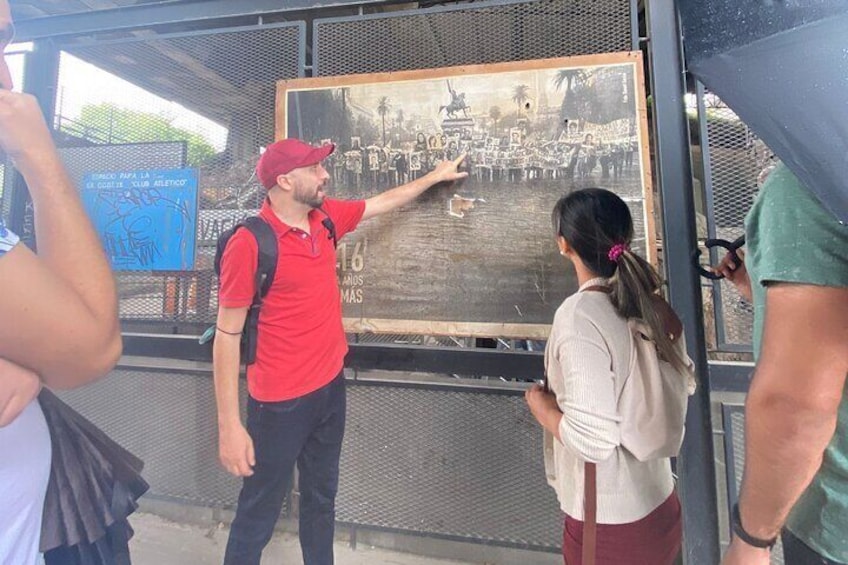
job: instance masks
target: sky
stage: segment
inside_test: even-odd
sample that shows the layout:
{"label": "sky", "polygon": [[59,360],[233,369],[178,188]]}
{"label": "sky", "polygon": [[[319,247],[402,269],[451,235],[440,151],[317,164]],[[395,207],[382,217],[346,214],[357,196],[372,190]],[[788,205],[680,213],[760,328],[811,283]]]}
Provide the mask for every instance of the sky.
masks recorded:
{"label": "sky", "polygon": [[[88,104],[110,103],[122,108],[153,113],[168,119],[175,126],[201,135],[218,151],[224,150],[226,143],[227,129],[175,103],[154,95],[135,85],[66,53],[61,53],[60,70],[58,84],[56,113],[66,118],[74,119],[78,118],[82,107]],[[13,44],[7,50],[7,59],[15,84],[15,89],[20,91],[23,74],[23,52],[31,49],[30,44]]]}

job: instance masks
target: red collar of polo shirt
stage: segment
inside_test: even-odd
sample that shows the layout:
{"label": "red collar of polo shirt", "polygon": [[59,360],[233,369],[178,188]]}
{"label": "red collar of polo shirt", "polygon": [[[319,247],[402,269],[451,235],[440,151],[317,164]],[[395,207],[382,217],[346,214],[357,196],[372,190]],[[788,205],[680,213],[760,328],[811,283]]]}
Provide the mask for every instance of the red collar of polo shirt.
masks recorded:
{"label": "red collar of polo shirt", "polygon": [[[266,198],[263,203],[259,213],[259,216],[269,223],[273,230],[279,237],[284,235],[290,231],[294,231],[296,228],[285,223],[279,218],[273,210],[268,199]],[[313,208],[308,214],[308,219],[311,233],[314,215],[319,213],[319,211]]]}

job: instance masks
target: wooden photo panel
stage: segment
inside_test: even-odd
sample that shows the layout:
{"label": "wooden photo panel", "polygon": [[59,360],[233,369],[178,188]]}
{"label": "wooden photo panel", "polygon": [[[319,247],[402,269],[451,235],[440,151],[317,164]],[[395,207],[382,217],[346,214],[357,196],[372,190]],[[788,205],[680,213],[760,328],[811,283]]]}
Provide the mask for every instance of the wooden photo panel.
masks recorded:
{"label": "wooden photo panel", "polygon": [[604,187],[620,195],[631,207],[636,233],[633,247],[655,264],[656,254],[642,57],[637,51],[556,59],[416,71],[290,80],[277,83],[276,138],[295,137],[316,145],[327,138],[338,146],[324,165],[332,177],[329,196],[342,199],[367,198],[427,174],[440,161],[465,153],[469,178],[449,186],[434,186],[408,207],[364,223],[341,241],[336,255],[347,331],[435,335],[544,338],[558,304],[577,288],[575,275],[556,250],[551,219],[552,207],[561,196],[580,187]]}

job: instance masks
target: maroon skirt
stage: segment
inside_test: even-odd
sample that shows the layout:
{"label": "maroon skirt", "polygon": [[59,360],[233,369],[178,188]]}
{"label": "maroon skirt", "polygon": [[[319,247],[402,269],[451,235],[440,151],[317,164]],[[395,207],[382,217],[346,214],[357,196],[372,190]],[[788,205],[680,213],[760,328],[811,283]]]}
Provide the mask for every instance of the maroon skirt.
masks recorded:
{"label": "maroon skirt", "polygon": [[[669,565],[674,563],[681,549],[682,537],[682,523],[680,503],[676,492],[672,492],[666,501],[645,517],[635,522],[624,524],[597,524],[597,535],[596,565]],[[563,556],[566,565],[582,565],[582,547],[583,523],[566,515],[563,538]]]}

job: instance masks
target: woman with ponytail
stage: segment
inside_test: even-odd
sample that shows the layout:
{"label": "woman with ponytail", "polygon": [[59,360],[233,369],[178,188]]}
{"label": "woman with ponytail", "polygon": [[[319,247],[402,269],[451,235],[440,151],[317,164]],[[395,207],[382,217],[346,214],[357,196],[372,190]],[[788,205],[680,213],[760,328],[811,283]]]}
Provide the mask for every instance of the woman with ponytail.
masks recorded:
{"label": "woman with ponytail", "polygon": [[[545,430],[545,465],[549,483],[554,487],[565,515],[563,553],[566,565],[584,564],[584,522],[596,525],[593,559],[599,565],[662,565],[674,563],[681,548],[681,511],[668,458],[640,460],[622,445],[622,415],[619,400],[630,370],[633,345],[629,320],[639,320],[649,328],[659,356],[678,368],[686,364],[672,340],[665,324],[666,312],[658,308],[661,279],[652,266],[630,249],[633,233],[633,222],[627,205],[611,191],[593,188],[575,191],[557,201],[552,216],[559,253],[575,268],[580,290],[566,299],[555,314],[545,356],[547,380],[544,387],[536,385],[525,394],[530,410]],[[587,475],[590,471],[597,484],[589,503]]]}

